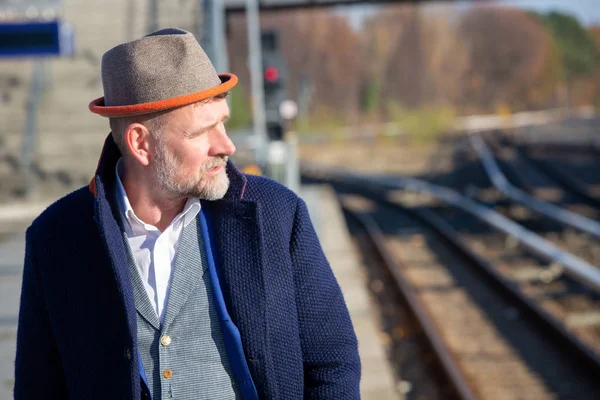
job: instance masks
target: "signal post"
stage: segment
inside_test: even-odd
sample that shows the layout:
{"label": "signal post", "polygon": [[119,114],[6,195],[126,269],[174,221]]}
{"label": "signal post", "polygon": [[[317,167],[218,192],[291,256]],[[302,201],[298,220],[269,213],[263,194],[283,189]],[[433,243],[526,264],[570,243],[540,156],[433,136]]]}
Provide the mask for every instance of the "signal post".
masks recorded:
{"label": "signal post", "polygon": [[288,79],[288,70],[283,56],[280,51],[279,38],[278,32],[274,30],[261,31],[261,43],[263,83],[266,128],[268,141],[267,156],[268,167],[267,171],[270,177],[296,191],[299,189],[299,177],[297,157],[297,139],[290,131],[290,122],[296,117],[297,109],[295,102],[287,99]]}

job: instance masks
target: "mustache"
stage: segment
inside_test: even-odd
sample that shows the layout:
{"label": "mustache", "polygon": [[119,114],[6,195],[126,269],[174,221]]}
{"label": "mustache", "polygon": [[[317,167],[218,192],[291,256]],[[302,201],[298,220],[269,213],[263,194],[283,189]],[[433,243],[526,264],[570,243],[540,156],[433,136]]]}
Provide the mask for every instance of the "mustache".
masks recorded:
{"label": "mustache", "polygon": [[224,156],[218,156],[210,158],[212,159],[207,160],[203,166],[203,171],[207,171],[222,165],[226,164],[228,160],[228,156],[222,155]]}

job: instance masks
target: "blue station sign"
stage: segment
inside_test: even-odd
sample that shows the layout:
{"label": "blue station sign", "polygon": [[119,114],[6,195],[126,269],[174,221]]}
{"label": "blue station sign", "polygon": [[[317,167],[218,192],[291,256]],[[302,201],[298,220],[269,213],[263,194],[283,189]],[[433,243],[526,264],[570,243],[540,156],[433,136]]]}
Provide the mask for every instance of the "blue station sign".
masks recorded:
{"label": "blue station sign", "polygon": [[74,37],[73,30],[70,24],[64,22],[58,21],[43,22],[39,21],[22,22],[0,23],[0,57],[25,57],[48,56],[64,56],[73,54],[74,46]]}

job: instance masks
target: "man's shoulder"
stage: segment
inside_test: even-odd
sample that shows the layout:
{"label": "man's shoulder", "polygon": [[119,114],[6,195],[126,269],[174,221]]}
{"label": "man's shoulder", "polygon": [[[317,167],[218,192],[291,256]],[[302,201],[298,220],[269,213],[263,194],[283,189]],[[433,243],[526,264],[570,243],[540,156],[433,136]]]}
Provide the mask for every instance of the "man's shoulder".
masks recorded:
{"label": "man's shoulder", "polygon": [[51,228],[56,229],[62,226],[70,225],[69,222],[74,221],[84,221],[86,217],[93,216],[93,195],[87,186],[85,186],[66,195],[49,206],[34,220],[31,226],[37,231]]}
{"label": "man's shoulder", "polygon": [[256,175],[245,174],[247,179],[246,186],[244,190],[243,199],[255,201],[276,207],[280,207],[287,208],[291,207],[296,208],[299,199],[298,195],[287,187],[269,178]]}

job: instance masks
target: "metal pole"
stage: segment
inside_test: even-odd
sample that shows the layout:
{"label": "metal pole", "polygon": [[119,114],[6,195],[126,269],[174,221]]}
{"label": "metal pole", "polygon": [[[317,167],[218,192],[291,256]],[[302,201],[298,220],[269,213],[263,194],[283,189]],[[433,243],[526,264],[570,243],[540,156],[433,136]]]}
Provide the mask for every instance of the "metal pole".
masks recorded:
{"label": "metal pole", "polygon": [[[286,177],[286,183],[287,187],[298,194],[300,187],[300,173],[298,159],[298,140],[297,136],[295,132],[288,131],[286,134],[287,154]],[[287,125],[289,127],[289,121]]]}
{"label": "metal pole", "polygon": [[148,33],[155,32],[158,28],[159,23],[158,18],[159,13],[158,6],[158,0],[149,0],[149,14],[148,29]]}
{"label": "metal pole", "polygon": [[24,191],[26,197],[31,197],[35,192],[35,183],[33,175],[33,156],[38,136],[38,122],[39,102],[42,90],[44,74],[43,61],[40,59],[36,59],[33,64],[32,81],[28,95],[26,106],[26,117],[24,133],[21,148],[20,167],[22,171],[25,186]]}
{"label": "metal pole", "polygon": [[126,13],[125,25],[126,35],[126,40],[129,41],[134,40],[134,34],[133,29],[135,22],[136,18],[136,7],[135,0],[127,0]]}
{"label": "metal pole", "polygon": [[228,52],[226,38],[226,24],[224,4],[222,0],[199,0],[198,3],[199,14],[203,14],[199,18],[199,31],[202,31],[201,43],[203,48],[213,64],[218,73],[228,72],[229,68],[228,57]]}
{"label": "metal pole", "polygon": [[197,28],[196,37],[209,58],[214,64],[215,60],[215,47],[213,38],[214,32],[212,14],[212,10],[214,7],[214,0],[198,0],[197,11]]}
{"label": "metal pole", "polygon": [[215,67],[218,73],[228,72],[229,68],[228,61],[228,52],[226,40],[226,26],[224,5],[222,0],[213,0],[212,14],[213,24],[213,38],[215,54],[213,62],[215,63]]}
{"label": "metal pole", "polygon": [[266,146],[267,142],[266,127],[262,65],[261,41],[260,32],[259,9],[258,0],[246,0],[247,36],[248,34],[248,52],[250,72],[252,103],[254,133],[256,149],[256,156],[258,164],[264,166],[266,161]]}

